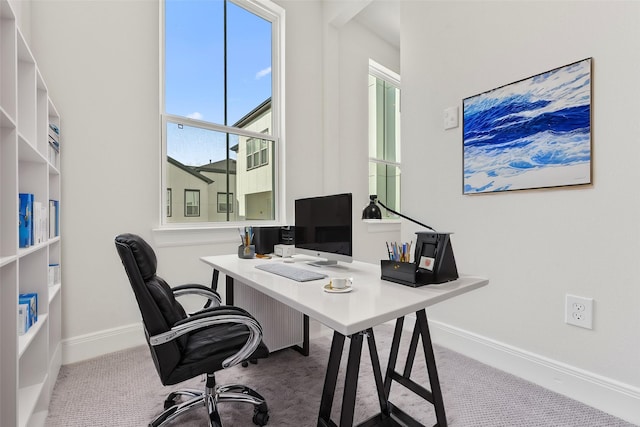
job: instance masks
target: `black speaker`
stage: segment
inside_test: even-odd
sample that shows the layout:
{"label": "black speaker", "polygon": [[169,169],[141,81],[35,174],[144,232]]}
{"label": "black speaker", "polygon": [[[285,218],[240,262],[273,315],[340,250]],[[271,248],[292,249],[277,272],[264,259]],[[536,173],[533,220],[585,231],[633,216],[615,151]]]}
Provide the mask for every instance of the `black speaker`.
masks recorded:
{"label": "black speaker", "polygon": [[271,227],[254,227],[253,229],[254,233],[253,242],[255,246],[255,250],[257,254],[269,254],[273,253],[275,244],[281,243],[281,239],[280,235],[281,231],[281,227],[277,226],[273,226]]}

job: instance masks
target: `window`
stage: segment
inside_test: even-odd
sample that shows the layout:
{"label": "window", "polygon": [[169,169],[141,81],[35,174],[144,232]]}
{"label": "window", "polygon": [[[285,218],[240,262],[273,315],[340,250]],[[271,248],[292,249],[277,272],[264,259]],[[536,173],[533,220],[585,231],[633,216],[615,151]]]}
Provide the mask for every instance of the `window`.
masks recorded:
{"label": "window", "polygon": [[[163,24],[163,94],[162,135],[163,139],[162,188],[175,189],[174,196],[184,193],[184,217],[170,211],[169,204],[181,201],[168,201],[172,193],[165,191],[163,223],[193,222],[192,217],[199,217],[198,221],[214,223],[240,222],[251,219],[252,213],[258,210],[264,214],[261,219],[278,220],[279,188],[283,162],[270,161],[281,153],[283,121],[281,105],[283,98],[282,64],[284,13],[280,7],[268,0],[164,0]],[[226,194],[236,197],[227,203]],[[260,167],[260,173],[253,172]]]}
{"label": "window", "polygon": [[185,217],[195,217],[200,216],[200,190],[193,190],[185,189]]}
{"label": "window", "polygon": [[[394,210],[400,210],[400,177],[401,173],[400,154],[400,76],[384,67],[370,60],[369,67],[369,188],[369,194],[376,194],[385,205]],[[383,209],[383,216],[393,216]]]}
{"label": "window", "polygon": [[172,192],[171,188],[167,188],[166,201],[166,216],[171,218],[172,214]]}
{"label": "window", "polygon": [[268,141],[263,139],[249,138],[246,143],[247,163],[247,170],[249,170],[263,166],[268,165],[268,154],[269,150]]}
{"label": "window", "polygon": [[233,193],[228,194],[226,193],[217,193],[217,211],[221,213],[227,212],[233,213]]}

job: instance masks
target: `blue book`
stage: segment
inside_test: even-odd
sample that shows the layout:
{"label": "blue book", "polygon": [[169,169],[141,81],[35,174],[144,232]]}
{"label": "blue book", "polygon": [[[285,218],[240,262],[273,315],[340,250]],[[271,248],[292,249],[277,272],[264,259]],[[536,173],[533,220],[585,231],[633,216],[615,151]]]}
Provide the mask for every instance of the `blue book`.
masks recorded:
{"label": "blue book", "polygon": [[25,294],[19,294],[19,305],[27,305],[26,320],[26,328],[27,330],[37,322],[38,306],[38,298],[37,293],[29,293]]}
{"label": "blue book", "polygon": [[25,248],[31,246],[34,238],[33,233],[33,207],[34,195],[26,193],[19,193],[19,248]]}

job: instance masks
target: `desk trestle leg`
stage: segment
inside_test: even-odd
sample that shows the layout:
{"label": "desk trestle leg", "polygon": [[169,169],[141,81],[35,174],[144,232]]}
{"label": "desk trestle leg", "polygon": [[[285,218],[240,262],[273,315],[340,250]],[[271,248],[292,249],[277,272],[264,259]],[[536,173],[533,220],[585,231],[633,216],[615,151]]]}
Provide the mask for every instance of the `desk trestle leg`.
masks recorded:
{"label": "desk trestle leg", "polygon": [[[385,397],[389,398],[392,381],[397,382],[434,405],[437,423],[434,427],[446,427],[447,423],[443,399],[441,391],[427,319],[425,310],[421,310],[415,313],[417,318],[413,332],[404,370],[402,374],[395,370],[404,318],[398,318],[396,324],[384,386]],[[418,338],[422,338],[423,349],[431,389],[430,391],[410,379],[418,343]],[[407,415],[388,401],[390,413],[408,425],[422,425],[410,423],[406,419]]]}

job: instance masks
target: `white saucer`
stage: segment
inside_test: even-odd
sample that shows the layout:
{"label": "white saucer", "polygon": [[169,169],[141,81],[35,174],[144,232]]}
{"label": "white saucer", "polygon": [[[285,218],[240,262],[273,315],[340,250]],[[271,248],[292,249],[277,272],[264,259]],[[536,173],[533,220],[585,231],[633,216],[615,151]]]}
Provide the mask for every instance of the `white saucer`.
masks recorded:
{"label": "white saucer", "polygon": [[323,290],[326,292],[331,293],[346,293],[351,291],[352,290],[352,286],[348,286],[344,288],[331,288],[330,289],[329,284],[327,284],[323,286]]}

